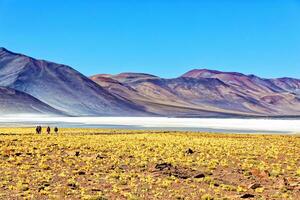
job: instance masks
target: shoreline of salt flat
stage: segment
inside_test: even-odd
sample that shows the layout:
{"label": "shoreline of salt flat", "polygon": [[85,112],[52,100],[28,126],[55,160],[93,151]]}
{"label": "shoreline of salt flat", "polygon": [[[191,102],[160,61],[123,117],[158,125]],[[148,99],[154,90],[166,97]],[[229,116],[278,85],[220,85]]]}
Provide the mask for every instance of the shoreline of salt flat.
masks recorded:
{"label": "shoreline of salt flat", "polygon": [[134,129],[134,128],[145,129],[162,129],[195,130],[211,130],[212,133],[215,130],[221,130],[218,132],[227,131],[260,132],[270,132],[296,133],[300,133],[300,119],[266,119],[226,118],[177,118],[155,117],[54,117],[30,115],[20,115],[16,116],[0,116],[0,126],[4,127],[5,126],[34,126],[37,124],[41,124],[45,125],[50,124],[57,124],[66,127],[98,127],[115,128],[122,127]]}

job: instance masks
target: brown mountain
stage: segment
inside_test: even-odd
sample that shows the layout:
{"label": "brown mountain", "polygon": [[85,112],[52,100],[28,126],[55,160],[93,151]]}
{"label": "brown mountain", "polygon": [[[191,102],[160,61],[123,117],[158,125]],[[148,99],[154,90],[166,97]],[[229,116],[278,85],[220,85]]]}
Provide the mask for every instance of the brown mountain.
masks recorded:
{"label": "brown mountain", "polygon": [[246,75],[234,72],[223,72],[204,69],[190,71],[180,77],[171,79],[166,79],[147,74],[131,73],[124,73],[117,75],[95,75],[90,78],[115,95],[128,99],[138,105],[143,105],[147,111],[168,116],[230,116],[234,115],[251,116],[300,116],[300,80],[288,78],[272,79],[265,79],[252,75]]}

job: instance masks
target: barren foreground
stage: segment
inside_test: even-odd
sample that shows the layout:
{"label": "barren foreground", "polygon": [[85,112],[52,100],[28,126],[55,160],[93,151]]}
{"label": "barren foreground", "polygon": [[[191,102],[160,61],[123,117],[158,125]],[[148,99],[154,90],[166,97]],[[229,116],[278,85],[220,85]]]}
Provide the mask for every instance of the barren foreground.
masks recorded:
{"label": "barren foreground", "polygon": [[0,199],[142,199],[238,199],[242,198],[265,199],[299,199],[300,193],[300,136],[263,135],[211,134],[186,132],[162,132],[97,129],[61,129],[59,135],[36,135],[33,128],[20,128],[12,129],[0,128]]}

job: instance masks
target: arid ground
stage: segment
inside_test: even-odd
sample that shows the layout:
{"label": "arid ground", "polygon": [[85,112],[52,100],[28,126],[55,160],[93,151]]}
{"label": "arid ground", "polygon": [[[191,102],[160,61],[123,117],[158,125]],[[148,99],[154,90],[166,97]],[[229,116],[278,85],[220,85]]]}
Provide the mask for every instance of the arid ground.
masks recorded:
{"label": "arid ground", "polygon": [[58,136],[53,133],[47,135],[44,128],[42,135],[37,135],[34,128],[0,128],[0,199],[252,199],[300,199],[300,135],[277,135],[220,134],[183,132],[115,130],[107,129],[60,129]]}

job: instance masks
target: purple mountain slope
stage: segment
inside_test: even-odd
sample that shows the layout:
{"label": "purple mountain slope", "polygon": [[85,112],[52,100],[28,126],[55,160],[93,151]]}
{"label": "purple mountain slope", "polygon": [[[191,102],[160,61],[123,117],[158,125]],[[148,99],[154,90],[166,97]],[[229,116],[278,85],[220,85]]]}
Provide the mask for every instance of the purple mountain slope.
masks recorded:
{"label": "purple mountain slope", "polygon": [[266,79],[253,75],[247,75],[235,72],[225,72],[203,69],[192,70],[177,78],[167,79],[144,73],[122,73],[117,75],[101,74],[88,78],[68,66],[42,60],[38,60],[24,55],[11,52],[0,47],[0,98],[1,104],[0,111],[16,113],[62,113],[77,116],[87,115],[106,116],[151,116],[155,115],[166,116],[196,117],[201,116],[300,116],[300,80],[291,78]]}
{"label": "purple mountain slope", "polygon": [[33,97],[25,93],[17,91],[12,89],[1,87],[0,88],[0,110],[1,114],[17,114],[15,113],[21,114],[19,113],[26,114],[46,114],[59,115],[63,114],[63,113],[53,108]]}
{"label": "purple mountain slope", "polygon": [[117,75],[96,75],[90,78],[114,94],[129,99],[139,105],[144,105],[148,111],[169,116],[221,116],[228,115],[261,116],[284,116],[288,115],[295,116],[300,116],[300,100],[299,96],[300,84],[300,80],[288,78],[274,79],[265,79],[252,75],[246,75],[234,72],[223,72],[211,70],[202,69],[190,71],[178,78],[170,79],[165,79],[150,75],[129,73],[124,73]]}
{"label": "purple mountain slope", "polygon": [[143,108],[134,104],[128,100],[121,97],[117,97],[111,94],[88,78],[68,66],[42,60],[38,60],[24,55],[11,52],[3,48],[0,48],[0,86],[8,87],[29,94],[56,109],[72,115],[104,115],[108,116],[123,115],[144,115]]}

